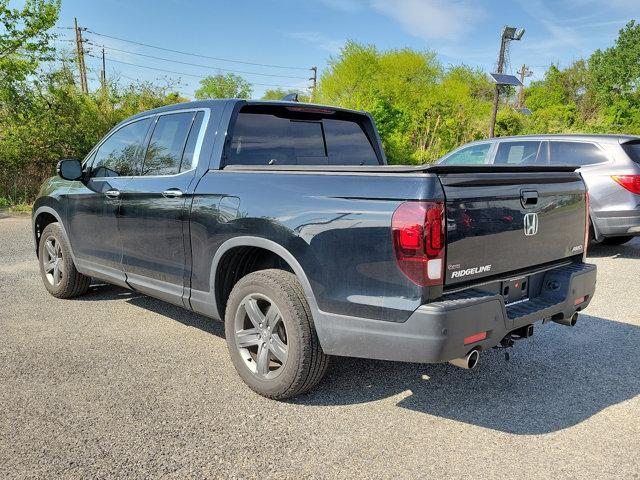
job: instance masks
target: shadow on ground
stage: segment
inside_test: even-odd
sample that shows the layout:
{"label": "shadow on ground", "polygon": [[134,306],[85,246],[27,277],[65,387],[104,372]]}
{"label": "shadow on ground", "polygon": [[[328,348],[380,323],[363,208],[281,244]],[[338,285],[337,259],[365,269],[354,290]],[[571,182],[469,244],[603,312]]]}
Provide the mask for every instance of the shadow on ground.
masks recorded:
{"label": "shadow on ground", "polygon": [[[351,405],[384,399],[398,395],[403,398],[396,405],[410,410],[509,433],[525,435],[545,434],[573,426],[609,407],[633,398],[640,393],[640,358],[636,352],[640,343],[640,327],[593,316],[582,315],[579,324],[573,328],[552,324],[536,324],[536,334],[530,339],[517,342],[511,353],[511,359],[506,361],[503,351],[493,350],[483,353],[479,367],[472,371],[462,370],[447,364],[428,365],[408,364],[335,357],[327,377],[316,389],[292,402],[313,406]],[[91,293],[81,298],[86,301],[111,300],[126,297],[129,303],[223,338],[224,330],[222,323],[152,298],[109,285],[93,286]]]}
{"label": "shadow on ground", "polygon": [[308,405],[330,405],[369,402],[405,392],[406,396],[397,405],[415,411],[509,433],[526,435],[545,434],[573,426],[603,410],[640,394],[640,361],[636,352],[640,341],[640,327],[591,316],[583,315],[579,324],[573,328],[552,324],[543,326],[536,324],[538,332],[531,339],[518,342],[511,352],[511,360],[506,362],[503,351],[493,350],[483,353],[479,367],[472,371],[461,370],[448,364],[416,365],[343,358],[336,358],[329,376],[319,388],[296,401]]}
{"label": "shadow on ground", "polygon": [[625,244],[617,246],[609,246],[602,244],[591,244],[588,248],[588,257],[599,258],[616,258],[614,259],[640,258],[640,237],[636,237],[636,238]]}

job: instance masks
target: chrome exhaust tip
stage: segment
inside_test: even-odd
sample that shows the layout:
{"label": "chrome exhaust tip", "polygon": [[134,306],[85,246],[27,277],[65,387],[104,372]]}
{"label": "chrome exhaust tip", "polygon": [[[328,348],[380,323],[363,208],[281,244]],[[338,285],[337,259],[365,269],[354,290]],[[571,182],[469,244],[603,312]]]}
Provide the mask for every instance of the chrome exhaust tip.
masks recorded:
{"label": "chrome exhaust tip", "polygon": [[454,359],[448,362],[455,366],[466,369],[474,369],[478,365],[479,361],[479,351],[474,349],[470,352],[464,357]]}
{"label": "chrome exhaust tip", "polygon": [[561,314],[556,318],[551,317],[553,321],[559,324],[572,327],[576,325],[578,320],[578,312],[575,312],[571,317],[567,318],[563,317],[565,316]]}

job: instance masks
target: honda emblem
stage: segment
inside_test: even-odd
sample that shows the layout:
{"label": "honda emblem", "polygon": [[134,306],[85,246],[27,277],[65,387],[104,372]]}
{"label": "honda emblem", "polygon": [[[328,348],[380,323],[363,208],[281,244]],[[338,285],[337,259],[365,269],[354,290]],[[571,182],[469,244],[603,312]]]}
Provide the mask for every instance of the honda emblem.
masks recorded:
{"label": "honda emblem", "polygon": [[524,217],[524,230],[525,236],[532,236],[537,234],[538,228],[538,213],[527,213]]}

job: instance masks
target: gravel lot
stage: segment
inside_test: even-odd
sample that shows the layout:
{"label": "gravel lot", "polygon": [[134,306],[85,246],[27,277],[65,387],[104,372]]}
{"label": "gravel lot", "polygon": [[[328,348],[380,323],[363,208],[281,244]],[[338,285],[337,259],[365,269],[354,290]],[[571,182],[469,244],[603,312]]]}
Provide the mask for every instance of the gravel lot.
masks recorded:
{"label": "gravel lot", "polygon": [[295,478],[640,478],[640,287],[640,240],[621,247],[593,247],[590,258],[599,268],[597,294],[576,328],[537,324],[534,338],[515,344],[509,363],[497,349],[483,355],[479,369],[469,372],[446,365],[418,365],[336,358],[325,381],[313,392],[290,403],[270,402],[249,391],[237,376],[228,357],[221,324],[170,305],[108,285],[95,285],[89,295],[75,300],[57,300],[43,289],[33,249],[28,216],[0,220],[0,478],[172,477]]}

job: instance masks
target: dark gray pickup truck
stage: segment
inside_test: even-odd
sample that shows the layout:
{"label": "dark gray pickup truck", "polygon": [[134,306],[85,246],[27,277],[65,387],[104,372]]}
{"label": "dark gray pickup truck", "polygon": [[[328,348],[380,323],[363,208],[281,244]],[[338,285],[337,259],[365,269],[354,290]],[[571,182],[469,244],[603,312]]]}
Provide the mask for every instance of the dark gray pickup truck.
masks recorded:
{"label": "dark gray pickup truck", "polygon": [[44,285],[51,294],[64,299],[87,292],[92,277],[158,298],[217,319],[223,319],[231,358],[240,376],[254,391],[271,398],[286,398],[309,390],[324,376],[331,355],[413,362],[447,362],[473,369],[483,351],[532,335],[534,322],[550,320],[572,326],[595,292],[596,266],[585,263],[587,195],[583,181],[573,167],[449,166],[388,166],[373,121],[367,113],[291,102],[219,100],[181,104],[142,113],[119,124],[81,161],[64,159],[58,166],[59,176],[46,181],[33,210],[33,231]]}

